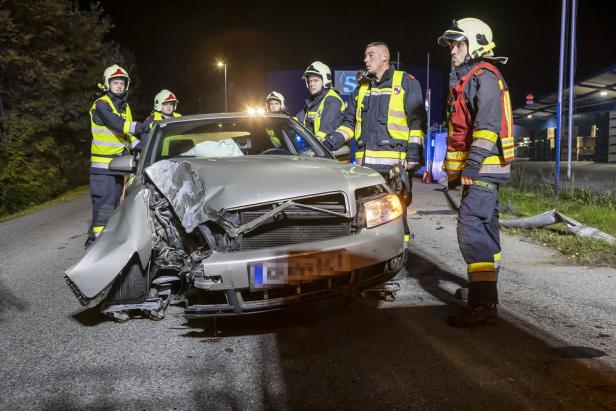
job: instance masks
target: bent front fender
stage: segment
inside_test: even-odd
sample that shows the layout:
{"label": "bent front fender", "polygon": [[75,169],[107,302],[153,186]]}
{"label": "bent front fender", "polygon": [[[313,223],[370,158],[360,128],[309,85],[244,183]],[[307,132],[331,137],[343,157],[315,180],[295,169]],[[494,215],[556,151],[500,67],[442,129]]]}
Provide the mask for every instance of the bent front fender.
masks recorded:
{"label": "bent front fender", "polygon": [[[85,305],[90,301],[96,298],[111,285],[136,252],[143,268],[147,266],[152,252],[152,229],[148,205],[150,193],[146,188],[137,189],[134,185],[132,190],[127,190],[127,195],[123,203],[112,215],[100,236],[87,251],[80,261],[69,268],[65,273],[73,292],[77,295],[80,302]],[[87,299],[84,304],[83,297]]]}

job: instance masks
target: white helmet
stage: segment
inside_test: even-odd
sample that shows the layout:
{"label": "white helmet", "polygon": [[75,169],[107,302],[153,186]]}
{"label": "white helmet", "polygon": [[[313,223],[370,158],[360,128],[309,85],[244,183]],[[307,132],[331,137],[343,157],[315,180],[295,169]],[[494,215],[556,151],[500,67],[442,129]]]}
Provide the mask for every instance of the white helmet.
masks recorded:
{"label": "white helmet", "polygon": [[452,41],[459,41],[466,40],[468,43],[468,53],[471,59],[476,59],[483,56],[488,57],[494,56],[493,50],[495,46],[491,29],[487,24],[480,20],[475,18],[466,18],[453,22],[452,26],[448,28],[442,36],[438,38],[438,44],[444,47],[448,47]]}
{"label": "white helmet", "polygon": [[308,75],[316,75],[320,76],[323,80],[323,87],[327,88],[332,85],[332,80],[331,71],[329,67],[325,64],[319,61],[315,61],[307,67],[302,77],[306,82],[308,88]]}
{"label": "white helmet", "polygon": [[175,95],[169,90],[164,89],[157,93],[154,99],[154,111],[162,111],[162,103],[173,102],[174,104],[174,111],[179,102]]}
{"label": "white helmet", "polygon": [[105,90],[110,90],[110,85],[109,83],[111,79],[116,78],[124,78],[126,82],[125,89],[127,92],[129,88],[130,78],[126,70],[116,64],[115,64],[105,69],[104,74],[104,86]]}
{"label": "white helmet", "polygon": [[266,101],[267,109],[269,112],[269,108],[268,104],[270,100],[276,100],[280,102],[282,111],[285,111],[286,109],[284,96],[280,93],[275,91],[271,91],[267,96],[265,100]]}

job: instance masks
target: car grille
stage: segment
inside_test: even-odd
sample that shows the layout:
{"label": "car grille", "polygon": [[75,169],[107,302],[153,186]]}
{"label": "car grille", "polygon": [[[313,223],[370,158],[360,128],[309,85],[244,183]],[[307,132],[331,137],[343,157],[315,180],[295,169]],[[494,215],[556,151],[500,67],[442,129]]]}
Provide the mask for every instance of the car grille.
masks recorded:
{"label": "car grille", "polygon": [[[296,206],[292,206],[280,213],[268,219],[262,224],[245,235],[241,242],[240,250],[251,250],[296,244],[305,242],[320,241],[346,236],[352,234],[352,219],[330,215],[325,213]],[[342,214],[347,212],[345,198],[342,194],[331,194],[322,196],[292,200],[295,202],[309,205]],[[272,205],[239,210],[240,223],[245,224],[272,210]]]}

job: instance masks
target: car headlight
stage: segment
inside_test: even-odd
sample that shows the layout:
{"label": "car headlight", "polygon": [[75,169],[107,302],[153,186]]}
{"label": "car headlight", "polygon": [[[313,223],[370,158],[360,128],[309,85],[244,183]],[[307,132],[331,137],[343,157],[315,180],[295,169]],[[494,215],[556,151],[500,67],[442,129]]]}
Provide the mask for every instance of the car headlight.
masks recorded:
{"label": "car headlight", "polygon": [[399,199],[396,195],[391,194],[386,196],[364,203],[364,207],[366,220],[366,225],[368,229],[388,222],[400,217],[403,213],[402,206]]}

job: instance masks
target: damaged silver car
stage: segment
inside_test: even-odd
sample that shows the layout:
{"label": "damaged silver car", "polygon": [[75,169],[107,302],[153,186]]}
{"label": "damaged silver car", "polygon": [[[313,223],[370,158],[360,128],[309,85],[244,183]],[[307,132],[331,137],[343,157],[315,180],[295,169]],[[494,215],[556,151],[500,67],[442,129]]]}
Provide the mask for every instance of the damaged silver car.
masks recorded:
{"label": "damaged silver car", "polygon": [[187,318],[248,314],[282,308],[294,303],[357,293],[388,281],[402,268],[404,252],[401,202],[390,190],[381,175],[368,168],[339,162],[312,134],[288,116],[276,114],[228,114],[189,116],[168,120],[154,127],[139,158],[127,156],[114,159],[109,168],[131,174],[123,203],[114,213],[102,233],[79,261],[66,271],[66,282],[83,306],[100,305],[102,312],[120,321],[126,321],[131,313],[139,313],[154,319],[162,319],[169,304],[181,305]]}

